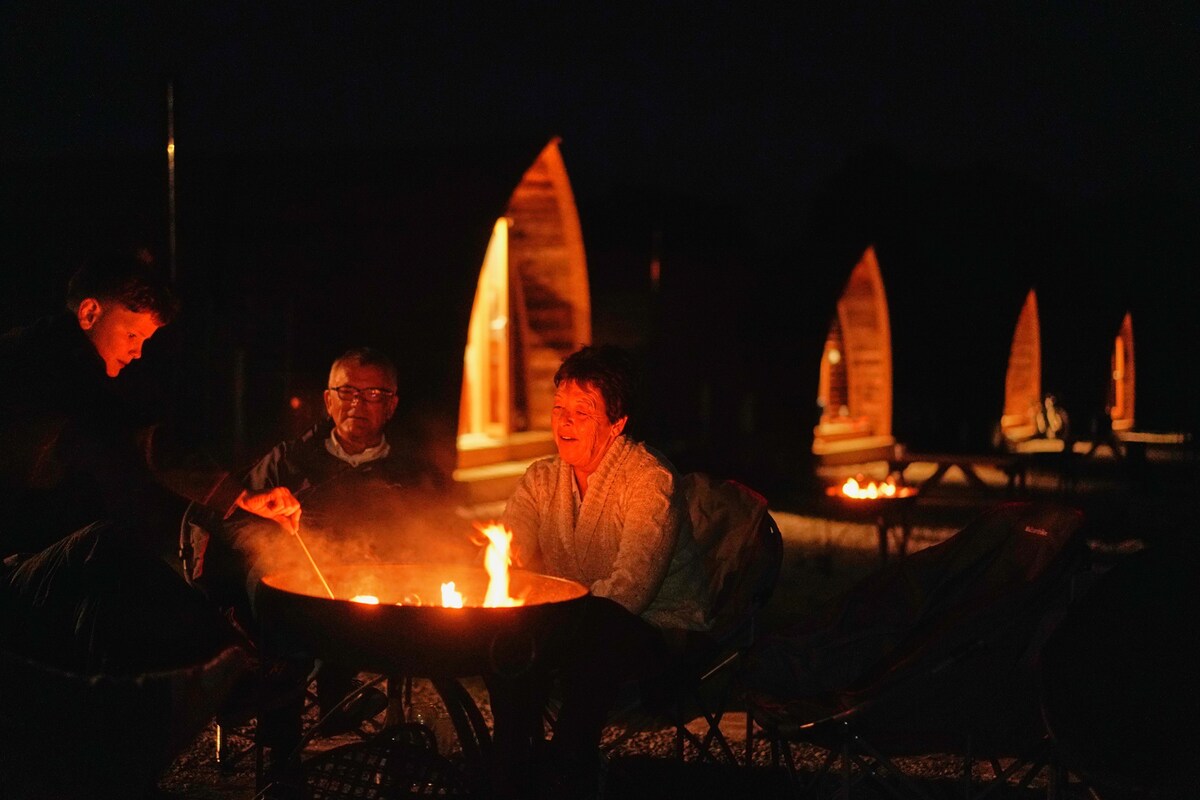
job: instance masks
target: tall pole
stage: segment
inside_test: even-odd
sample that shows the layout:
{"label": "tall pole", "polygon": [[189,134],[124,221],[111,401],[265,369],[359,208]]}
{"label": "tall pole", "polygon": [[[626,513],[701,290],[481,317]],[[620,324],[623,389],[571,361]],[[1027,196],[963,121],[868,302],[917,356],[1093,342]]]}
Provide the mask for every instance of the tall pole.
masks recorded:
{"label": "tall pole", "polygon": [[167,88],[167,129],[168,189],[168,246],[170,277],[173,283],[177,281],[176,236],[175,161],[174,114],[173,82],[169,82]]}

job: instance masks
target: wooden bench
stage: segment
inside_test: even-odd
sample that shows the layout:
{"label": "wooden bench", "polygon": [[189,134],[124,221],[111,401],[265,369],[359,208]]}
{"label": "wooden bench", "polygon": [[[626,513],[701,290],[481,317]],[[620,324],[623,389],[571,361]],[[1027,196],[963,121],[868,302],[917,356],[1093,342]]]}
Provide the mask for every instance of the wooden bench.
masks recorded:
{"label": "wooden bench", "polygon": [[1147,450],[1152,448],[1194,454],[1191,434],[1184,432],[1127,431],[1114,431],[1112,438],[1116,441],[1118,449],[1114,449],[1122,458],[1126,458],[1143,464],[1147,458]]}

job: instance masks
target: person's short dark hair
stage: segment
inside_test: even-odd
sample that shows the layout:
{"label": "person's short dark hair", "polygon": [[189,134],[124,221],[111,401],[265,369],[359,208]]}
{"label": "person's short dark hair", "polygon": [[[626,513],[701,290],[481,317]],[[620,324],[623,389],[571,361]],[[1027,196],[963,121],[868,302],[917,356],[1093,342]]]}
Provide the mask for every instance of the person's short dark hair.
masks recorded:
{"label": "person's short dark hair", "polygon": [[89,297],[104,303],[118,302],[135,312],[151,312],[162,326],[168,324],[179,311],[180,303],[169,279],[158,266],[149,250],[141,248],[105,252],[85,263],[73,274],[68,283],[66,301],[68,311],[77,312],[81,303]]}
{"label": "person's short dark hair", "polygon": [[554,375],[554,386],[558,388],[564,381],[573,381],[579,384],[587,384],[599,391],[605,402],[610,423],[629,415],[635,401],[637,376],[634,360],[629,352],[615,344],[614,345],[586,346],[566,357]]}
{"label": "person's short dark hair", "polygon": [[351,348],[335,359],[330,369],[331,372],[339,366],[345,363],[354,363],[360,366],[375,366],[384,370],[394,386],[398,387],[398,373],[393,361],[381,351],[373,348],[364,346]]}

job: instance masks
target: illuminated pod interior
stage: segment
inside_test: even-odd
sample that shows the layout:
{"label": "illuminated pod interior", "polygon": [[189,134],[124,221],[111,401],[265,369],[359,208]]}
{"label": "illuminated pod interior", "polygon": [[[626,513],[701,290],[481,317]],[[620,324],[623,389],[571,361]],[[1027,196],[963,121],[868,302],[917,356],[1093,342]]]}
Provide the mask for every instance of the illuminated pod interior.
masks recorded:
{"label": "illuminated pod interior", "polygon": [[467,487],[469,499],[479,502],[504,498],[532,459],[555,452],[550,432],[553,375],[564,357],[591,341],[591,306],[583,239],[574,198],[556,139],[550,142],[525,173],[493,229],[481,269],[469,325],[464,360],[454,479]]}
{"label": "illuminated pod interior", "polygon": [[820,420],[814,431],[813,454],[825,456],[891,447],[894,443],[892,432],[892,355],[889,310],[880,271],[873,247],[869,247],[851,273],[837,304],[835,316],[831,321],[821,359],[817,402],[821,410]]}

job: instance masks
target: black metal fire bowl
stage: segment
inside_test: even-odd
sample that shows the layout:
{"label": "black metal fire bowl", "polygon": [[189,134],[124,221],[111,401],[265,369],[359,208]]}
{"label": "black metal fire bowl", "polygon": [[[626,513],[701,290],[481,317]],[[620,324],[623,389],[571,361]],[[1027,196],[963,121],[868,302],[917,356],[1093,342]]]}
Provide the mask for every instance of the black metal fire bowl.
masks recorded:
{"label": "black metal fire bowl", "polygon": [[[259,581],[255,603],[264,650],[273,654],[301,653],[332,659],[367,671],[415,676],[464,677],[496,670],[519,670],[536,658],[548,633],[573,621],[589,591],[579,583],[518,569],[510,570],[510,596],[526,600],[523,606],[482,608],[489,575],[481,568],[441,564],[356,564],[327,568],[325,575],[337,599],[330,598],[311,569],[269,574]],[[441,583],[452,580],[464,597],[464,608],[441,607]],[[347,599],[356,595],[375,595],[380,604],[365,604]]]}

